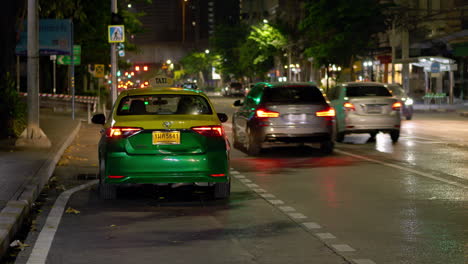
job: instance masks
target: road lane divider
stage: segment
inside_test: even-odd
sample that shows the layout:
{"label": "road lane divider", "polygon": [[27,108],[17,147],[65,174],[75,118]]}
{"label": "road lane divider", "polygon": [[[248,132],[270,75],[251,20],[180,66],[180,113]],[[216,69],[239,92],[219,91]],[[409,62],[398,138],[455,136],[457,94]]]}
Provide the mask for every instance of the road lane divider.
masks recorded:
{"label": "road lane divider", "polygon": [[431,174],[419,171],[409,168],[394,164],[374,159],[360,155],[354,154],[346,151],[340,150],[335,148],[335,152],[345,155],[350,156],[355,158],[372,162],[380,164],[385,166],[394,168],[402,170],[421,176],[435,180],[443,182],[448,184],[466,189],[468,189],[468,185],[445,179],[441,177],[435,176]]}
{"label": "road lane divider", "polygon": [[[336,254],[344,258],[348,263],[361,264],[377,264],[370,259],[355,259],[355,254],[349,254],[357,251],[347,244],[331,244],[330,241],[337,240],[336,236],[328,232],[323,232],[322,230],[322,226],[314,222],[304,222],[308,217],[302,213],[296,212],[296,209],[290,206],[286,205],[284,201],[278,199],[272,194],[261,188],[256,184],[251,183],[252,181],[231,167],[231,172],[237,180],[238,180],[260,196],[266,201],[289,217],[294,222],[306,230],[320,241],[327,247]],[[322,232],[313,232],[318,229],[322,231]]]}

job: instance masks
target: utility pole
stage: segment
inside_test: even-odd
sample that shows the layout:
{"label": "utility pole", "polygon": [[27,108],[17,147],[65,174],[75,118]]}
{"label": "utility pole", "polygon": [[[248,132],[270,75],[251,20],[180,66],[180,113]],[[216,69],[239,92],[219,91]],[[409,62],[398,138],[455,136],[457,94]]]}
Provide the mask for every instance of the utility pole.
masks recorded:
{"label": "utility pole", "polygon": [[38,0],[28,0],[27,23],[27,73],[27,89],[28,93],[27,100],[27,106],[28,120],[26,129],[22,133],[16,142],[16,146],[27,146],[48,148],[51,146],[51,142],[40,128],[39,123],[39,33],[38,10]]}
{"label": "utility pole", "polygon": [[[110,52],[111,60],[111,104],[112,104],[116,101],[117,97],[117,66],[118,68],[117,61],[117,53],[116,55],[117,47],[117,43],[111,43],[111,48]],[[118,11],[117,6],[117,0],[111,0],[111,12],[116,15],[117,15]]]}

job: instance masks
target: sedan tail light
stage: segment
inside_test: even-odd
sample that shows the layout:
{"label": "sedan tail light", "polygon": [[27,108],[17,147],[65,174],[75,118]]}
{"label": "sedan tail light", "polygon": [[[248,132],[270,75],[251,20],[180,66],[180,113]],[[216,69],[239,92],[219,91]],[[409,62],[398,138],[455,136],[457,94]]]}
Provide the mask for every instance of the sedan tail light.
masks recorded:
{"label": "sedan tail light", "polygon": [[131,127],[111,127],[107,129],[106,130],[106,137],[111,138],[126,138],[131,136],[143,130],[141,129],[143,128]]}
{"label": "sedan tail light", "polygon": [[332,108],[328,108],[328,109],[321,111],[316,112],[316,116],[321,117],[335,117],[335,110]]}
{"label": "sedan tail light", "polygon": [[192,127],[191,129],[196,132],[202,135],[209,137],[220,137],[224,136],[224,130],[222,126],[214,125],[216,126],[206,126]]}
{"label": "sedan tail light", "polygon": [[346,102],[346,104],[345,102],[343,106],[345,110],[346,111],[354,111],[356,110],[354,104],[350,103],[351,102]]}
{"label": "sedan tail light", "polygon": [[400,110],[402,106],[401,102],[395,102],[392,106],[392,110],[398,111]]}
{"label": "sedan tail light", "polygon": [[256,116],[260,118],[276,118],[280,116],[280,113],[275,111],[271,111],[267,109],[261,108],[256,110]]}

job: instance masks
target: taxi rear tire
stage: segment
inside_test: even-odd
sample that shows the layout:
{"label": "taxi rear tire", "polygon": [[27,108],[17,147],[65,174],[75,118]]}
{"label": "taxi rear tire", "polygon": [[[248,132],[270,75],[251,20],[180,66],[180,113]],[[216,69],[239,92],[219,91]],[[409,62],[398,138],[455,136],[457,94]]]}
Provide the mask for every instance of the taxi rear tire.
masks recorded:
{"label": "taxi rear tire", "polygon": [[215,183],[214,186],[213,195],[214,199],[220,200],[221,199],[225,199],[229,198],[230,194],[231,187],[230,182]]}
{"label": "taxi rear tire", "polygon": [[111,200],[116,199],[117,194],[117,190],[116,186],[110,185],[112,184],[105,183],[103,178],[105,174],[105,165],[104,161],[100,161],[99,176],[99,182],[98,189],[100,198],[104,200]]}

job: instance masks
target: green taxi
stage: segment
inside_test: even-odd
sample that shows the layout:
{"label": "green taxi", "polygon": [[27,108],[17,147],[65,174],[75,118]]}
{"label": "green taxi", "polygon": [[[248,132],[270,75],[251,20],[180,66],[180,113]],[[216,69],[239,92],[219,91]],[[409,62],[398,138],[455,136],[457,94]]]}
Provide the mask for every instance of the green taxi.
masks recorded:
{"label": "green taxi", "polygon": [[93,123],[104,125],[99,145],[99,191],[102,199],[115,199],[117,187],[129,184],[140,184],[179,185],[192,184],[202,186],[211,186],[215,199],[224,199],[229,197],[230,193],[229,159],[230,153],[230,145],[221,123],[228,121],[225,113],[217,113],[209,99],[203,92],[196,90],[172,87],[157,87],[124,91],[119,95],[108,119],[102,114],[93,115]]}

